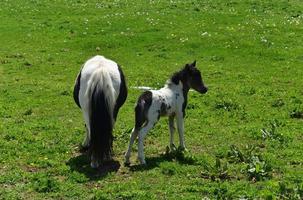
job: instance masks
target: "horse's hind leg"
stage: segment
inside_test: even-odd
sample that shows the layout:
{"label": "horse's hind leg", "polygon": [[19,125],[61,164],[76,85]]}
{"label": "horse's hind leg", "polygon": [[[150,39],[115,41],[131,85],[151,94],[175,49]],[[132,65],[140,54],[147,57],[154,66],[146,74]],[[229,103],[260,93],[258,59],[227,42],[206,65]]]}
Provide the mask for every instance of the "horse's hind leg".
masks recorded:
{"label": "horse's hind leg", "polygon": [[156,121],[150,121],[139,131],[138,136],[138,158],[141,164],[146,164],[144,152],[144,139],[147,134],[152,127],[156,124]]}
{"label": "horse's hind leg", "polygon": [[90,136],[89,115],[88,108],[87,110],[86,106],[83,106],[82,110],[83,112],[83,117],[85,122],[86,132],[85,137],[83,141],[82,146],[83,150],[86,150],[84,149],[88,150],[90,145]]}
{"label": "horse's hind leg", "polygon": [[138,135],[138,130],[134,128],[133,128],[130,138],[129,146],[128,147],[127,151],[125,155],[125,163],[126,165],[130,164],[130,159],[129,161],[131,154],[131,149],[134,142]]}

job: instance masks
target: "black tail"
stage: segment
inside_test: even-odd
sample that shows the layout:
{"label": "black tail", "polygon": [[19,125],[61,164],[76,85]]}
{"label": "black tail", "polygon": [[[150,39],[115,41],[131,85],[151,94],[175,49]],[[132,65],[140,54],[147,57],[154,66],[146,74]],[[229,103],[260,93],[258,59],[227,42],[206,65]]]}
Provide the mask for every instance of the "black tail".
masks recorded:
{"label": "black tail", "polygon": [[135,109],[135,129],[137,130],[141,128],[143,124],[147,121],[147,114],[150,107],[152,103],[152,92],[148,91],[144,91],[146,92],[142,93],[137,102]]}
{"label": "black tail", "polygon": [[93,90],[91,98],[90,107],[90,124],[91,136],[90,151],[91,157],[95,159],[99,164],[105,159],[111,157],[112,149],[113,137],[112,133],[113,125],[112,118],[112,114],[107,105],[106,98],[102,90],[98,89],[98,83]]}
{"label": "black tail", "polygon": [[142,101],[138,101],[135,108],[135,129],[137,130],[142,127],[142,126],[146,120],[145,121],[144,110],[144,105]]}

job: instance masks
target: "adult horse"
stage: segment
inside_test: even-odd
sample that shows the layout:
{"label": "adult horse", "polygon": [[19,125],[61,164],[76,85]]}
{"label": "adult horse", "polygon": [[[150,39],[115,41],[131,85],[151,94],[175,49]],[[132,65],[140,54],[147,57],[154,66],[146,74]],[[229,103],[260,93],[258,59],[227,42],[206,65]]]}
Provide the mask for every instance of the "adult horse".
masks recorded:
{"label": "adult horse", "polygon": [[127,88],[123,72],[117,63],[102,56],[98,55],[86,61],[83,67],[78,74],[74,88],[74,99],[77,105],[81,108],[85,122],[86,128],[86,136],[83,145],[83,149],[88,151],[91,161],[91,168],[98,168],[103,161],[111,159],[112,153],[113,134],[112,133],[115,122],[120,108],[124,103],[127,97]]}

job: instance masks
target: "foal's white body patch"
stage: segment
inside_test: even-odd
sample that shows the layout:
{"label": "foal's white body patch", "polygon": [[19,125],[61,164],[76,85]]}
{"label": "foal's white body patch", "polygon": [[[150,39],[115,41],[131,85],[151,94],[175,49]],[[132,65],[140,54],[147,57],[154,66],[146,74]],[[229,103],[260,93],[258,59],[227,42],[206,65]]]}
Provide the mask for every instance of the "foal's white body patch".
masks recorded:
{"label": "foal's white body patch", "polygon": [[148,115],[151,115],[158,114],[158,111],[162,109],[161,108],[162,104],[165,103],[167,109],[164,111],[166,111],[165,115],[168,116],[174,115],[178,115],[182,114],[182,106],[184,102],[183,91],[183,87],[181,82],[177,85],[173,83],[169,82],[167,82],[165,86],[162,88],[158,90],[151,90],[153,98],[151,106],[148,112]]}

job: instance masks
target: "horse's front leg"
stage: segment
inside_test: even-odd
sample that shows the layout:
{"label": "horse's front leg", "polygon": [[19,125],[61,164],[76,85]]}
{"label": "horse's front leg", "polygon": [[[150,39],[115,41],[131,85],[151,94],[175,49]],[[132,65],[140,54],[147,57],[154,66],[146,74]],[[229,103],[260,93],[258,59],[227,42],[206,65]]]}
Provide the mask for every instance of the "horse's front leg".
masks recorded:
{"label": "horse's front leg", "polygon": [[174,116],[169,116],[169,123],[170,139],[170,149],[171,151],[175,149],[174,140],[175,125],[174,124]]}
{"label": "horse's front leg", "polygon": [[184,139],[184,121],[183,114],[179,113],[181,114],[179,114],[176,116],[177,120],[177,127],[179,135],[179,138],[180,146],[182,149],[186,149]]}

